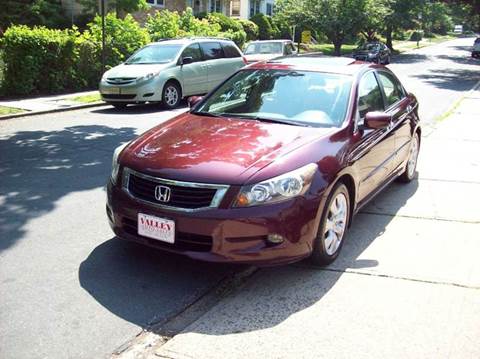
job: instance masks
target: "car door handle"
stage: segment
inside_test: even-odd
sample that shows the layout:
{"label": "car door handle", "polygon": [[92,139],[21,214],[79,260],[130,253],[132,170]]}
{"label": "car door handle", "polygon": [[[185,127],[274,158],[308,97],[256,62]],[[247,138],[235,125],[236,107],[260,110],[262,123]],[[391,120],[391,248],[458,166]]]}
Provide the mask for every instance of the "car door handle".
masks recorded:
{"label": "car door handle", "polygon": [[412,105],[408,105],[406,108],[407,112],[409,112],[409,113],[413,110],[413,106]]}

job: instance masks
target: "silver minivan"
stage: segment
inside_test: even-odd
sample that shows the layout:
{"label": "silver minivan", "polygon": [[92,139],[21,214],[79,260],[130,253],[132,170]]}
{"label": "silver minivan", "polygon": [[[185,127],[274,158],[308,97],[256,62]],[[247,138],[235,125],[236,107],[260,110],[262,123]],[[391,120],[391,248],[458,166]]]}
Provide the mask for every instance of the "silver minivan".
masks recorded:
{"label": "silver minivan", "polygon": [[229,76],[245,65],[246,61],[238,47],[232,41],[214,38],[190,38],[184,39],[167,40],[150,44],[137,51],[123,63],[105,72],[99,84],[99,90],[103,100],[117,108],[122,108],[130,104],[135,104],[149,102],[162,102],[166,108],[172,109],[178,106],[182,98],[194,95],[204,94],[208,92]]}

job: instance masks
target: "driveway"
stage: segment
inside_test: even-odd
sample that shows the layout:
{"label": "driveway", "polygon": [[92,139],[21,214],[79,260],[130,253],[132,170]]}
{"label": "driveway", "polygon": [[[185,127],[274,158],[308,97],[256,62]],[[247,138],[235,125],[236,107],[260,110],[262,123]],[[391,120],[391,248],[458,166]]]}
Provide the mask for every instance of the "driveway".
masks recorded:
{"label": "driveway", "polygon": [[[121,113],[106,107],[29,117],[0,122],[0,297],[0,357],[5,358],[41,357],[88,358],[105,356],[146,328],[166,320],[216,286],[222,278],[242,268],[196,262],[115,240],[106,222],[104,185],[109,175],[112,151],[115,147],[151,127],[186,109],[167,113],[154,106],[134,107]],[[455,286],[459,293],[470,290],[477,277],[470,271],[469,260],[478,250],[472,242],[476,217],[466,201],[459,202],[451,191],[453,181],[464,198],[471,198],[479,177],[463,154],[478,149],[469,141],[457,146],[453,155],[438,138],[439,147],[431,147],[453,160],[456,166],[447,172],[439,154],[429,156],[426,143],[421,157],[428,158],[419,181],[405,187],[393,186],[356,219],[349,241],[342,258],[327,271],[317,271],[300,265],[261,271],[245,293],[238,305],[259,306],[248,314],[226,314],[225,321],[237,325],[240,331],[252,333],[250,347],[257,341],[255,330],[287,325],[286,319],[298,316],[321,299],[325,300],[337,291],[345,291],[344,304],[333,308],[329,320],[334,323],[337,313],[346,313],[340,320],[368,320],[367,314],[378,306],[387,314],[389,301],[402,293],[411,304],[426,296],[431,302],[448,294],[442,290],[432,292],[419,289],[413,297],[406,294],[420,282],[437,280],[432,273],[440,274],[441,282]],[[434,113],[428,108],[447,106],[463,95],[478,74],[462,75],[472,64],[466,53],[467,42],[462,39],[438,47],[438,54],[428,57],[429,65],[419,61],[397,65],[401,76],[411,82],[411,88],[419,97],[425,118],[434,118]],[[473,297],[450,294],[452,315],[464,315],[454,309],[476,305]],[[452,80],[435,80],[430,77],[436,65],[456,67]],[[231,329],[218,327],[198,331],[222,338],[235,337]],[[434,321],[442,303],[429,309],[425,304],[409,307],[419,313],[431,313]],[[361,300],[354,302],[352,296],[370,293]],[[400,277],[398,283],[385,276]],[[433,49],[418,50],[419,56]],[[410,280],[402,282],[401,277],[411,276]],[[391,332],[391,341],[400,334]],[[398,318],[404,318],[403,311],[398,311]],[[467,220],[466,227],[457,226]],[[440,98],[429,94],[442,93]],[[451,81],[457,85],[442,85]],[[451,238],[460,238],[460,244]]]}

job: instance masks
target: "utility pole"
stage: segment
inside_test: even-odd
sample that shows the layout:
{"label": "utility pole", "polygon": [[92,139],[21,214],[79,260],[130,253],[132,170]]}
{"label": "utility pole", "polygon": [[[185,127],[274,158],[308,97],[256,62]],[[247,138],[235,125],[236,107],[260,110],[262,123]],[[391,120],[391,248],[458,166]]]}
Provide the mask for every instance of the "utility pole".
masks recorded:
{"label": "utility pole", "polygon": [[102,63],[102,76],[105,71],[106,63],[106,56],[105,52],[106,48],[105,21],[105,0],[100,0],[101,2],[101,7],[102,27],[102,47],[101,51]]}

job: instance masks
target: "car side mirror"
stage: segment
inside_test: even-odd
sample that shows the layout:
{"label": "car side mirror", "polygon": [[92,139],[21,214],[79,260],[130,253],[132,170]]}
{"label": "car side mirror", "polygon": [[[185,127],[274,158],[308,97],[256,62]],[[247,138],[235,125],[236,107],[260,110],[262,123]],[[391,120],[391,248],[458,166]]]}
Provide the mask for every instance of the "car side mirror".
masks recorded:
{"label": "car side mirror", "polygon": [[192,63],[193,63],[193,57],[187,56],[189,57],[183,57],[181,63],[182,65],[186,65]]}
{"label": "car side mirror", "polygon": [[192,96],[187,99],[187,102],[190,108],[194,107],[197,104],[201,101],[202,101],[204,97],[202,96]]}
{"label": "car side mirror", "polygon": [[392,119],[391,115],[384,112],[372,111],[373,112],[369,112],[365,115],[364,126],[371,129],[378,129],[387,128],[390,124]]}

